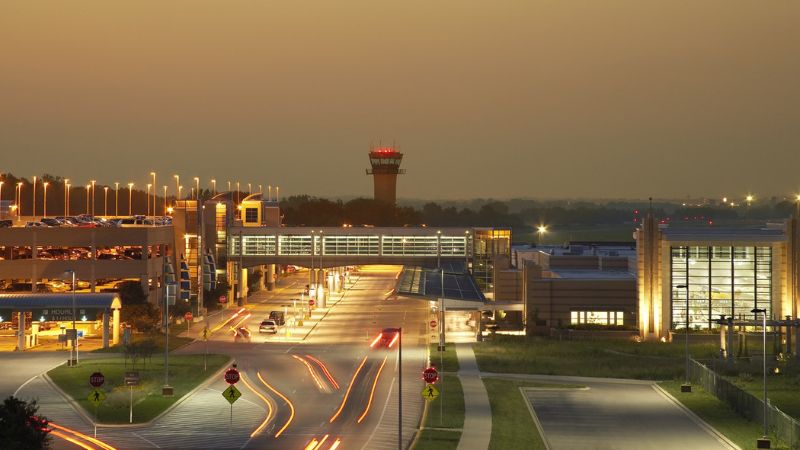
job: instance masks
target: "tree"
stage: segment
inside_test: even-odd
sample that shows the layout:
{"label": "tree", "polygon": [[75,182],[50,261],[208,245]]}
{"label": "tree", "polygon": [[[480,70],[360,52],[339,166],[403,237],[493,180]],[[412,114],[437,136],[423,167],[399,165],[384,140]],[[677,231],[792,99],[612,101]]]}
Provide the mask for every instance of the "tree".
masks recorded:
{"label": "tree", "polygon": [[154,330],[157,326],[161,319],[157,309],[152,304],[148,302],[140,282],[132,281],[120,283],[119,288],[122,305],[120,317],[122,321],[129,324],[138,331],[143,332],[148,332]]}
{"label": "tree", "polygon": [[0,406],[0,442],[5,450],[23,450],[48,448],[50,439],[47,431],[48,419],[37,414],[38,406],[35,400],[29,403],[9,395]]}

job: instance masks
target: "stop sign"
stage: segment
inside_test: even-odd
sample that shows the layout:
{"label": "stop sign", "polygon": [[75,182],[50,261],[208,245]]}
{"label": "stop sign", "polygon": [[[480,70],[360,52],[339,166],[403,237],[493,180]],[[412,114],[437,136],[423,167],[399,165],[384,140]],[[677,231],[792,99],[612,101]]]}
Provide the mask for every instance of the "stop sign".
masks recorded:
{"label": "stop sign", "polygon": [[431,367],[427,368],[423,371],[423,379],[426,383],[431,384],[435,383],[439,379],[438,372],[435,368]]}
{"label": "stop sign", "polygon": [[238,382],[240,378],[238,370],[234,368],[229,368],[225,373],[224,378],[226,382],[232,385]]}
{"label": "stop sign", "polygon": [[431,328],[434,329],[436,328],[438,323],[437,322],[436,320],[431,320],[429,323]]}
{"label": "stop sign", "polygon": [[227,297],[224,295],[223,295],[219,297],[219,303],[226,303],[227,301]]}
{"label": "stop sign", "polygon": [[192,321],[193,317],[193,314],[190,312],[186,312],[184,316],[185,320],[188,321]]}
{"label": "stop sign", "polygon": [[100,372],[95,372],[90,375],[89,380],[90,385],[94,387],[99,387],[103,385],[104,383],[104,375]]}
{"label": "stop sign", "polygon": [[315,304],[315,300],[310,298],[308,302],[309,306],[313,306]]}

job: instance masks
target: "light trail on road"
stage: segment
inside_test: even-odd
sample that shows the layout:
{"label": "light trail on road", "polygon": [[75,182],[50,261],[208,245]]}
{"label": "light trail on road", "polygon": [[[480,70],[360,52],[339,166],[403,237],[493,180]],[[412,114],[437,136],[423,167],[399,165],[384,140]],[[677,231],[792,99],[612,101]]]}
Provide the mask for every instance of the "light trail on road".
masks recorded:
{"label": "light trail on road", "polygon": [[310,355],[304,355],[309,359],[316,363],[323,371],[326,376],[336,390],[340,389],[340,387],[333,376],[329,371],[324,363],[318,359]]}
{"label": "light trail on road", "polygon": [[86,450],[96,450],[95,448],[87,445],[67,435],[55,430],[50,430],[49,433],[73,444]]}
{"label": "light trail on road", "polygon": [[243,372],[242,372],[240,377],[244,384],[263,401],[267,404],[268,408],[268,412],[267,416],[261,424],[251,433],[250,437],[252,438],[258,434],[267,426],[273,415],[273,407],[270,401],[253,387],[247,380]]}
{"label": "light trail on road", "polygon": [[212,334],[222,328],[248,309],[244,308],[245,307],[241,308],[229,318],[225,320],[210,330],[211,335]]}
{"label": "light trail on road", "polygon": [[296,355],[292,355],[293,358],[304,364],[318,388],[321,390],[325,390],[325,387],[315,372],[313,368],[307,361],[300,357]]}
{"label": "light trail on road", "polygon": [[330,419],[329,423],[333,423],[338,416],[339,416],[343,409],[345,405],[356,378],[358,374],[363,367],[367,360],[367,356],[365,355],[360,364],[354,373],[347,390],[340,406],[336,413]]}
{"label": "light trail on road", "polygon": [[[77,438],[84,440],[96,445],[105,450],[116,450],[116,448],[104,442],[92,437],[72,429],[49,422],[47,425],[58,430],[71,434]],[[56,431],[51,430],[52,433]]]}
{"label": "light trail on road", "polygon": [[376,375],[371,389],[369,398],[366,407],[364,411],[357,421],[360,424],[367,415],[371,407],[373,400],[375,390],[382,371],[386,363],[388,356],[388,354],[384,359]]}
{"label": "light trail on road", "polygon": [[275,434],[275,438],[278,438],[286,429],[292,421],[295,415],[295,411],[294,407],[292,403],[289,399],[276,389],[266,382],[259,372],[257,372],[257,376],[262,383],[268,388],[283,399],[286,402],[290,409],[290,417],[280,430]]}

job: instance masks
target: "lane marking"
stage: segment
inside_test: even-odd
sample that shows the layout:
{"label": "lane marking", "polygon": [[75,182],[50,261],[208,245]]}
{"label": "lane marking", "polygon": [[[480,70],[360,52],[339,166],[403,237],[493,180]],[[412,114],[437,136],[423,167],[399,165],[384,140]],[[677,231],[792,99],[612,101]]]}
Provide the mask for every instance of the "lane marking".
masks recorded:
{"label": "lane marking", "polygon": [[257,376],[262,383],[272,391],[282,398],[286,402],[290,409],[290,417],[280,430],[275,434],[275,438],[278,438],[286,429],[292,421],[295,415],[295,411],[294,407],[292,403],[289,399],[276,389],[264,380],[259,371],[257,371]]}
{"label": "lane marking", "polygon": [[20,386],[17,389],[14,393],[13,395],[14,397],[18,397],[18,394],[25,386],[36,378],[38,377],[38,375],[34,375]]}
{"label": "lane marking", "polygon": [[356,378],[358,374],[363,367],[367,359],[367,355],[365,355],[360,364],[354,373],[344,397],[340,406],[336,413],[333,415],[329,421],[329,423],[333,423],[338,416],[339,416],[345,405]]}
{"label": "lane marking", "polygon": [[361,423],[368,413],[370,409],[373,399],[375,390],[382,371],[386,363],[388,356],[387,354],[384,359],[375,377],[370,393],[369,399],[366,407],[364,411],[357,421],[357,423]]}

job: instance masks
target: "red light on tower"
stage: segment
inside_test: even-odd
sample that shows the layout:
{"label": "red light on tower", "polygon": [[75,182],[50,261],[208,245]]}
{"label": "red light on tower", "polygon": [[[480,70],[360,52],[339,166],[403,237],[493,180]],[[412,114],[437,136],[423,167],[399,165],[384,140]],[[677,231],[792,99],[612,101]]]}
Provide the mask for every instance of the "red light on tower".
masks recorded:
{"label": "red light on tower", "polygon": [[380,146],[371,148],[369,154],[371,169],[367,169],[366,173],[373,176],[374,184],[374,199],[394,205],[396,202],[396,185],[397,175],[402,174],[405,172],[400,166],[404,155],[394,147],[384,146]]}

